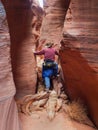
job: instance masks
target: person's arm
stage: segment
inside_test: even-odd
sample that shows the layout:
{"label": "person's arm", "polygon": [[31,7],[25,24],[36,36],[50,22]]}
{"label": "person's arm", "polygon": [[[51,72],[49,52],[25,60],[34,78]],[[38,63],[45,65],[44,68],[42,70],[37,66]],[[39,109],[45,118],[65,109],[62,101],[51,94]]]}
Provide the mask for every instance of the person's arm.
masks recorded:
{"label": "person's arm", "polygon": [[36,52],[33,53],[36,55],[43,55],[45,51],[43,50]]}

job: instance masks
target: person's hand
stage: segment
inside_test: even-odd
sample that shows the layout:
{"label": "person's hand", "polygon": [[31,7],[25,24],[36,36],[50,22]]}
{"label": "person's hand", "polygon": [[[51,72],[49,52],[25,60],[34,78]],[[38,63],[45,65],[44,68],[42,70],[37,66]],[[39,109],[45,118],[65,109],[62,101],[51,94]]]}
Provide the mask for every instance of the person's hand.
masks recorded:
{"label": "person's hand", "polygon": [[35,51],[36,50],[32,49],[33,53],[35,53]]}

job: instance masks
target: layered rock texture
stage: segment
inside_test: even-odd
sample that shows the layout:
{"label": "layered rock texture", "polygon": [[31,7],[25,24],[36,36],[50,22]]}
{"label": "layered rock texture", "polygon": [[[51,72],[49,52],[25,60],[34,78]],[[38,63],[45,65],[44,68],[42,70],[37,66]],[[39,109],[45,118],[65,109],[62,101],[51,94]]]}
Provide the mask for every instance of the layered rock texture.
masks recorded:
{"label": "layered rock texture", "polygon": [[[65,37],[68,37],[69,34],[69,39],[72,40],[73,46],[74,44],[74,47],[78,48],[82,55],[82,56],[86,58],[90,66],[98,73],[98,56],[97,58],[98,52],[98,30],[97,28],[98,24],[97,19],[98,21],[98,14],[97,16],[98,8],[98,1],[94,1],[90,0],[91,1],[71,1],[71,3],[66,17],[64,29]],[[75,39],[75,37],[77,42],[75,43],[73,43],[73,40],[76,40]],[[73,37],[73,39],[71,38]]]}
{"label": "layered rock texture", "polygon": [[[96,124],[98,127],[98,111],[97,113],[98,103],[97,101],[98,97],[98,30],[97,28],[98,24],[97,19],[98,21],[98,14],[97,16],[98,8],[98,1],[96,0],[95,1],[91,0],[90,1],[72,0],[66,17],[64,29],[64,34],[63,34],[65,41],[66,44],[63,47],[65,46],[65,49],[61,51],[61,62],[64,74],[66,87],[71,99],[75,99],[80,98],[84,100],[84,101],[87,105],[91,116],[93,120]],[[66,40],[70,42],[71,43],[67,43]]]}
{"label": "layered rock texture", "polygon": [[[34,30],[38,30],[38,25],[39,27],[37,20],[38,22],[38,18],[40,17],[41,17],[41,13],[43,13],[44,12],[40,9],[38,7],[37,3],[32,3],[32,1],[26,0],[28,1],[23,1],[25,2],[18,0],[19,1],[14,1],[8,0],[10,1],[4,1],[2,0],[3,3],[7,14],[7,18],[8,22],[10,35],[11,39],[11,58],[12,68],[14,80],[17,90],[16,97],[19,98],[23,96],[24,95],[32,93],[34,94],[36,89],[37,76],[36,71],[36,65],[34,56],[32,50],[37,45],[35,45],[38,39],[37,32],[36,35]],[[40,10],[40,15],[39,14],[37,19],[36,17],[36,13],[37,15]],[[37,22],[37,26],[36,23],[36,21]],[[33,27],[33,31],[32,29]]]}
{"label": "layered rock texture", "polygon": [[[61,50],[60,53],[61,64],[64,76],[65,86],[66,89],[69,95],[72,100],[75,99],[79,98],[83,100],[86,104],[88,107],[91,116],[94,122],[98,125],[98,118],[97,111],[98,105],[97,101],[98,97],[98,88],[97,90],[98,82],[98,74],[97,76],[98,70],[98,57],[97,59],[98,51],[98,44],[97,46],[98,40],[98,30],[97,28],[98,24],[97,22],[98,18],[97,14],[98,10],[97,4],[98,6],[98,1],[92,1],[94,0],[86,1],[76,0],[66,1],[54,0],[56,1],[47,0],[48,5],[46,9],[46,16],[43,22],[42,28],[41,37],[42,42],[51,41],[52,41],[59,46],[59,43],[62,36],[62,27],[63,29],[63,34],[64,40],[65,40]],[[70,1],[70,6],[68,7],[69,3]],[[67,10],[67,14],[66,16],[66,12]],[[64,24],[64,29],[63,27]]]}
{"label": "layered rock texture", "polygon": [[58,44],[62,38],[62,30],[64,25],[65,17],[70,1],[71,0],[57,0],[51,1],[53,0],[47,0],[47,6],[45,6],[45,9],[46,15],[43,21],[42,26],[40,39],[41,45],[44,41],[45,43],[48,42],[53,42],[59,46],[59,44]]}
{"label": "layered rock texture", "polygon": [[20,130],[20,127],[19,122],[17,109],[16,104],[14,98],[14,96],[16,92],[16,90],[13,79],[11,63],[10,52],[10,43],[8,30],[6,18],[5,12],[3,7],[0,1],[0,121],[1,119],[0,124],[0,130],[9,130],[7,129],[12,130],[10,129]]}
{"label": "layered rock texture", "polygon": [[6,18],[5,12],[3,7],[1,3],[0,4],[0,101],[1,101],[13,96],[14,95],[16,90],[15,89],[13,78],[12,73],[11,63],[10,52],[10,43],[8,30]]}
{"label": "layered rock texture", "polygon": [[[97,30],[98,22],[98,14],[97,16],[98,8],[98,0],[70,0],[54,0],[47,0],[47,7],[45,7],[46,15],[43,21],[42,25],[40,41],[40,47],[42,48],[43,44],[49,41],[53,41],[58,48],[60,45],[59,43],[62,38],[62,36],[65,40],[61,48],[60,52],[60,56],[61,64],[64,76],[65,88],[69,95],[71,100],[79,98],[82,99],[87,106],[88,106],[89,114],[93,120],[98,127],[98,111],[97,113],[98,103],[97,101],[98,97],[98,39],[98,28]],[[4,28],[4,24],[0,23],[0,34],[1,32],[0,39],[0,71],[1,73],[0,78],[1,82],[0,83],[1,89],[0,94],[2,99],[5,95],[15,95],[15,85],[17,92],[16,97],[19,98],[25,95],[35,93],[37,79],[37,75],[35,70],[36,64],[34,56],[32,52],[33,47],[35,49],[38,45],[40,32],[38,28],[40,28],[42,19],[41,15],[42,10],[38,9],[40,13],[35,9],[39,6],[35,5],[32,6],[32,0],[26,0],[22,1],[18,0],[12,1],[14,0],[1,0],[6,10],[9,29],[11,41],[11,45],[9,41],[8,29]],[[0,21],[1,23],[2,21],[6,24],[5,18],[1,18]],[[10,45],[11,47],[11,55],[10,52]],[[63,30],[63,36],[62,35],[62,28]],[[37,13],[38,17],[35,17]],[[4,14],[1,12],[2,16]],[[41,21],[38,23],[39,19]],[[13,71],[13,76],[11,75]],[[3,96],[2,92],[5,94]]]}

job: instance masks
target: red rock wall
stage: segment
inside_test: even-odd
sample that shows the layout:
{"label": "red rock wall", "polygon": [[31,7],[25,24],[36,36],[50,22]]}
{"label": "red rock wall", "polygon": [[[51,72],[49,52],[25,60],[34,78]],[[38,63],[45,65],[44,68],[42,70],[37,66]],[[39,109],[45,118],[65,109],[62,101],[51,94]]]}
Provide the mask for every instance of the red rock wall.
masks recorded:
{"label": "red rock wall", "polygon": [[6,19],[6,15],[2,4],[1,3],[0,1],[0,102],[1,102],[9,98],[14,96],[16,91],[13,79],[11,64],[10,51],[10,43],[8,29]]}
{"label": "red rock wall", "polygon": [[98,56],[97,58],[98,52],[98,27],[97,29],[98,24],[97,19],[98,21],[98,1],[96,0],[89,0],[91,1],[86,0],[80,1],[82,0],[72,0],[70,6],[70,8],[66,17],[64,29],[65,35],[71,35],[71,37],[73,37],[77,39],[77,43],[74,43],[74,46],[78,48],[83,56],[84,57],[86,58],[89,64],[96,72],[97,74],[98,70]]}
{"label": "red rock wall", "polygon": [[[93,120],[98,127],[98,27],[97,29],[98,23],[98,1],[96,0],[89,0],[91,1],[85,0],[72,0],[70,6],[70,8],[67,14],[65,22],[64,31],[64,39],[70,41],[69,45],[66,45],[65,50],[61,51],[61,61],[62,67],[64,74],[65,82],[67,91],[72,99],[76,99],[79,98],[83,99],[86,104],[87,104],[90,115]],[[69,46],[69,49],[66,49],[66,47],[68,48]]]}
{"label": "red rock wall", "polygon": [[46,15],[44,19],[43,20],[41,32],[40,41],[51,42],[55,42],[53,43],[59,45],[59,43],[62,38],[62,30],[64,25],[65,17],[70,1],[71,0],[47,0],[47,7],[45,7]]}
{"label": "red rock wall", "polygon": [[32,24],[33,14],[31,8],[31,4],[29,0],[22,1],[18,0],[12,1],[13,0],[4,1],[2,0],[3,3],[7,14],[7,18],[8,22],[10,35],[11,39],[11,56],[12,68],[14,80],[17,90],[17,92],[16,97],[19,98],[27,94],[33,94],[35,93],[37,78],[37,76],[35,68],[35,59],[32,50],[35,43],[36,42],[31,42],[33,41],[32,28]]}
{"label": "red rock wall", "polygon": [[[98,111],[97,113],[98,103],[97,101],[98,97],[98,75],[97,77],[98,69],[98,28],[97,30],[98,22],[98,14],[97,16],[98,8],[98,0],[71,0],[70,8],[67,15],[65,22],[64,33],[64,38],[70,41],[69,49],[67,49],[64,46],[63,49],[60,53],[61,57],[61,63],[64,75],[67,92],[69,93],[71,99],[79,98],[84,99],[84,101],[87,105],[91,116],[96,125],[98,126]],[[11,41],[11,48],[12,64],[15,84],[17,88],[17,98],[27,94],[34,93],[35,91],[36,82],[35,61],[32,51],[32,47],[35,43],[35,41],[32,45],[32,27],[31,29],[32,23],[32,13],[30,5],[30,1],[28,0],[24,2],[18,0],[13,2],[12,0],[8,0],[6,4],[4,0],[1,0],[4,2],[5,8],[7,12],[7,16],[10,29]],[[41,40],[45,39],[47,41],[53,40],[57,45],[61,37],[62,29],[64,24],[64,20],[68,7],[70,0],[48,0],[49,4],[50,3],[46,13],[45,21],[43,22]],[[2,86],[14,86],[11,70],[11,64],[9,64],[10,60],[9,48],[2,44],[3,45],[0,49],[2,51],[1,55],[1,64],[0,71],[3,75],[1,74]],[[7,50],[6,53],[2,50]],[[4,61],[3,55],[5,57]],[[9,76],[6,75],[9,74]]]}

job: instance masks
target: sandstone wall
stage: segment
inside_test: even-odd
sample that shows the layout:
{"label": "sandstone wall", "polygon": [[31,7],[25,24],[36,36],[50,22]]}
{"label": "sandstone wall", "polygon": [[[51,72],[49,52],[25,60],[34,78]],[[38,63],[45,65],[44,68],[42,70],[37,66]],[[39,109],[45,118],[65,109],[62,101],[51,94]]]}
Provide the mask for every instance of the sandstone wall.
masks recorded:
{"label": "sandstone wall", "polygon": [[72,0],[66,17],[64,29],[64,39],[69,41],[70,43],[65,45],[65,49],[62,51],[61,52],[61,62],[64,73],[66,88],[71,98],[71,99],[75,99],[79,98],[83,99],[86,104],[87,104],[90,114],[91,117],[97,126],[98,126],[98,111],[97,113],[98,104],[97,99],[98,101],[98,27],[97,29],[98,23],[98,13],[97,15],[98,9],[98,1],[96,0]]}
{"label": "sandstone wall", "polygon": [[41,32],[40,41],[42,45],[42,42],[46,42],[45,43],[49,41],[51,42],[55,42],[53,43],[59,46],[59,43],[62,38],[62,30],[64,25],[65,17],[68,7],[68,6],[70,2],[70,0],[47,0],[47,6],[45,8],[46,15],[44,19],[43,20]]}
{"label": "sandstone wall", "polygon": [[[74,45],[74,47],[78,48],[83,57],[85,57],[89,64],[95,71],[97,74],[98,72],[98,27],[97,29],[98,24],[97,19],[98,21],[98,1],[96,0],[92,1],[94,0],[87,1],[89,0],[84,1],[86,0],[80,1],[82,0],[76,0],[74,1],[72,0],[69,8],[68,13],[66,17],[64,29],[65,34],[66,36],[66,33],[76,38],[77,42],[72,44]],[[70,40],[72,40],[71,38]]]}
{"label": "sandstone wall", "polygon": [[20,130],[20,126],[19,122],[17,109],[16,104],[14,100],[14,96],[16,92],[16,90],[13,79],[11,63],[10,52],[10,39],[8,31],[7,21],[6,20],[6,16],[3,6],[0,1],[0,129],[3,130],[8,130],[6,129],[12,130],[10,129]]}
{"label": "sandstone wall", "polygon": [[[98,28],[97,30],[98,22],[98,14],[97,16],[98,8],[98,0],[71,0],[70,7],[67,14],[66,21],[65,18],[66,12],[68,8],[70,0],[48,0],[48,5],[46,9],[46,16],[43,22],[40,41],[45,41],[43,42],[52,41],[58,45],[61,39],[62,35],[62,29],[64,25],[64,39],[70,41],[70,44],[64,45],[60,53],[61,57],[61,63],[64,75],[65,83],[67,91],[69,94],[71,99],[75,99],[80,98],[85,100],[83,101],[87,104],[91,117],[98,127],[98,113],[97,111],[98,105],[97,101],[98,97],[98,43]],[[13,70],[14,82],[13,81],[10,56],[8,30],[6,34],[0,27],[1,37],[0,52],[0,66],[1,64],[0,70],[1,74],[0,78],[2,82],[0,83],[1,87],[4,86],[4,91],[8,89],[8,93],[14,94],[15,92],[14,81],[17,88],[17,97],[21,97],[27,94],[35,93],[35,88],[37,79],[35,69],[35,61],[34,56],[31,49],[35,46],[35,40],[32,34],[32,20],[33,16],[30,5],[31,5],[30,1],[28,0],[23,3],[19,0],[15,1],[9,0],[6,2],[3,0],[7,14],[8,22],[10,30],[11,42],[11,48],[12,66]],[[65,19],[65,25],[63,24]]]}
{"label": "sandstone wall", "polygon": [[10,42],[9,38],[10,39],[9,35],[8,30],[6,19],[6,15],[2,4],[1,3],[0,1],[0,101],[2,101],[9,98],[10,97],[14,96],[16,91],[15,88],[15,86],[13,80],[12,70],[11,65],[10,50]]}
{"label": "sandstone wall", "polygon": [[11,41],[11,59],[12,69],[14,80],[15,85],[17,89],[16,97],[19,98],[27,94],[33,94],[35,93],[37,78],[37,76],[35,68],[35,61],[34,56],[32,50],[35,43],[35,38],[33,43],[32,25],[33,14],[31,8],[31,1],[28,0],[23,2],[23,1],[18,0],[12,1],[13,0],[5,1],[2,0],[3,3],[7,14],[7,17],[9,29]]}

